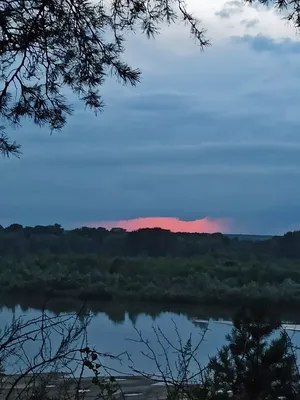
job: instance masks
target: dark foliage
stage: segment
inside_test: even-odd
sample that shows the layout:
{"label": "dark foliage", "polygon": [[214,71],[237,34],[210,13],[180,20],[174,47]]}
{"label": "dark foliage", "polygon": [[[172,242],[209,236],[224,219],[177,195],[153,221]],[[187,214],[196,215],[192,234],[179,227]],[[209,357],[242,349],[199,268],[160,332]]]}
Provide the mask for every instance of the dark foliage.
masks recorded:
{"label": "dark foliage", "polygon": [[289,233],[283,236],[258,241],[233,238],[220,234],[199,234],[173,233],[160,229],[144,229],[134,232],[127,232],[121,229],[83,228],[67,231],[59,225],[28,227],[14,224],[6,228],[0,227],[0,281],[2,292],[21,293],[50,294],[54,296],[67,296],[95,300],[122,297],[130,299],[184,303],[205,303],[231,305],[241,302],[247,303],[255,299],[263,301],[269,300],[274,304],[296,307],[300,304],[300,241],[299,232]]}
{"label": "dark foliage", "polygon": [[[108,230],[102,227],[96,228],[83,227],[72,230],[65,230],[58,224],[46,226],[24,227],[18,224],[13,224],[5,228],[0,225],[0,256],[7,256],[20,257],[30,254],[99,254],[107,256],[130,257],[142,256],[147,257],[182,257],[186,258],[204,256],[225,260],[225,267],[237,268],[237,261],[250,261],[254,259],[259,263],[265,260],[292,259],[296,260],[300,259],[300,231],[289,232],[282,236],[267,237],[235,235],[227,235],[219,233],[210,234],[186,233],[174,233],[160,228],[148,229],[148,228],[130,232],[120,228],[115,228]],[[115,261],[111,271],[116,273],[120,266],[120,261]]]}
{"label": "dark foliage", "polygon": [[289,399],[300,399],[300,377],[297,365],[297,360],[292,345],[291,340],[285,331],[280,330],[280,321],[270,315],[270,310],[261,311],[261,303],[260,308],[256,307],[250,311],[244,309],[236,316],[232,333],[227,337],[228,342],[209,363],[205,381],[200,398],[219,399],[268,400]]}
{"label": "dark foliage", "polygon": [[5,132],[4,127],[0,126],[0,154],[1,154],[6,157],[10,157],[10,155],[14,155],[18,157],[20,154],[20,145],[15,142],[11,142],[9,138]]}

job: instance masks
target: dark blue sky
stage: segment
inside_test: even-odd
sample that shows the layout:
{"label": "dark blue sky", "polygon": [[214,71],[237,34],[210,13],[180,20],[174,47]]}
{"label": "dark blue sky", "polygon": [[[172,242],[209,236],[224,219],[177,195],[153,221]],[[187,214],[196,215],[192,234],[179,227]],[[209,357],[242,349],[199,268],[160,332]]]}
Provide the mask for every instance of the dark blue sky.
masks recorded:
{"label": "dark blue sky", "polygon": [[197,0],[187,2],[201,18],[213,45],[202,54],[190,38],[188,30],[183,26],[163,29],[159,37],[153,42],[137,36],[128,38],[126,58],[134,67],[140,67],[143,72],[142,83],[135,88],[120,86],[111,78],[102,89],[106,107],[104,113],[97,117],[83,108],[75,98],[69,97],[76,110],[63,131],[50,136],[48,131],[26,123],[17,131],[10,131],[11,136],[23,144],[23,155],[21,159],[1,160],[0,224],[5,225],[15,222],[30,225],[58,222],[67,227],[100,221],[115,221],[140,217],[175,217],[185,220],[230,218],[233,222],[227,230],[254,233],[278,233],[300,227],[300,46],[292,28],[287,26],[278,13],[262,8],[245,7],[238,1],[225,2],[220,0],[200,5]]}

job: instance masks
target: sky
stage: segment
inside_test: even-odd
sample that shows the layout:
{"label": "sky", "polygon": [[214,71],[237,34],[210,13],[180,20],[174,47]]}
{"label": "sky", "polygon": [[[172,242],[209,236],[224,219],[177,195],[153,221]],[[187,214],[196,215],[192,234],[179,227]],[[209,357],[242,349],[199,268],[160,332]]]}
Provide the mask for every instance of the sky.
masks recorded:
{"label": "sky", "polygon": [[67,228],[82,226],[120,226],[130,230],[153,225],[173,230],[263,234],[280,234],[300,227],[300,41],[295,30],[284,21],[278,12],[264,7],[251,7],[239,1],[213,0],[209,1],[187,0],[189,10],[200,18],[212,45],[202,53],[190,37],[188,28],[181,24],[163,28],[156,40],[148,40],[140,35],[127,37],[125,60],[142,71],[142,82],[135,88],[119,85],[112,77],[101,89],[106,106],[104,112],[96,117],[72,97],[75,112],[61,132],[50,135],[47,129],[40,129],[27,122],[18,131],[10,130],[11,137],[22,143],[23,156],[19,159],[0,159],[1,188],[0,197],[0,224],[6,226],[12,223],[30,225],[58,223]]}

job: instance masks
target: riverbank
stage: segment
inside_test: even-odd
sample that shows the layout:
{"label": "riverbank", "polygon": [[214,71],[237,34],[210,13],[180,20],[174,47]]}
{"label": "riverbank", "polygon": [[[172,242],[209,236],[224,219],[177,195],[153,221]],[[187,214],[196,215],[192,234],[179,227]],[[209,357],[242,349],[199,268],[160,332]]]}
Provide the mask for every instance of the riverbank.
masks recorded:
{"label": "riverbank", "polygon": [[71,298],[81,301],[129,301],[176,304],[201,305],[224,305],[228,306],[255,301],[268,302],[274,306],[282,306],[297,309],[300,304],[300,261],[279,259],[260,262],[254,259],[250,261],[236,261],[223,259],[219,257],[175,258],[170,257],[158,258],[145,257],[115,258],[92,255],[81,256],[73,255],[41,255],[16,259],[0,258],[0,284],[3,289],[2,293],[27,296],[42,294],[49,298]]}
{"label": "riverbank", "polygon": [[[99,398],[99,388],[92,382],[92,378],[81,378],[80,381],[70,377],[68,374],[52,373],[44,373],[36,377],[30,374],[25,377],[16,374],[3,376],[2,381],[0,399],[5,399],[11,391],[11,399],[22,399],[28,398],[28,393],[33,392],[35,388],[39,388],[44,387],[44,394],[49,398],[59,398],[63,390],[66,397],[63,398],[75,398],[77,392],[80,399],[95,399]],[[136,400],[143,399],[154,400],[166,398],[166,389],[165,385],[158,384],[157,381],[140,376],[116,376],[115,379],[116,390],[114,396],[116,400],[135,398]]]}

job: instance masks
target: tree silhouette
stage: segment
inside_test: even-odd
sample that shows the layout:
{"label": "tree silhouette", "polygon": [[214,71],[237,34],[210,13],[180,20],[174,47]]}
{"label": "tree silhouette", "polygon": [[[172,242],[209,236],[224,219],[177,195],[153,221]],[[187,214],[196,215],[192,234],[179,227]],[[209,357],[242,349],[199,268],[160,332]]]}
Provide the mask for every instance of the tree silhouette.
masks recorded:
{"label": "tree silhouette", "polygon": [[204,393],[212,399],[225,399],[229,398],[251,400],[299,399],[300,393],[300,378],[297,366],[297,362],[290,339],[285,331],[280,328],[280,323],[268,310],[268,314],[255,306],[250,312],[244,309],[238,314],[234,321],[234,328],[228,338],[229,343],[220,350],[217,356],[210,361],[207,374]]}

